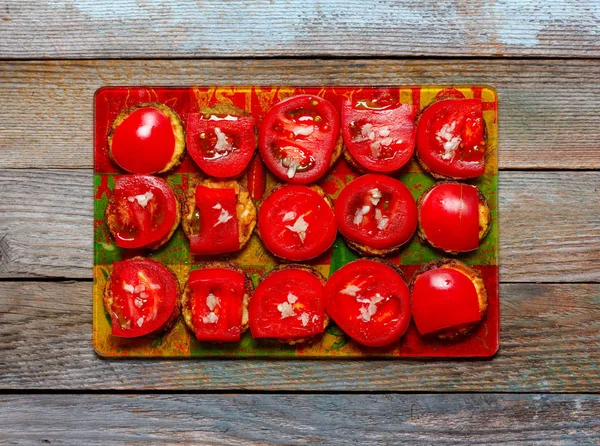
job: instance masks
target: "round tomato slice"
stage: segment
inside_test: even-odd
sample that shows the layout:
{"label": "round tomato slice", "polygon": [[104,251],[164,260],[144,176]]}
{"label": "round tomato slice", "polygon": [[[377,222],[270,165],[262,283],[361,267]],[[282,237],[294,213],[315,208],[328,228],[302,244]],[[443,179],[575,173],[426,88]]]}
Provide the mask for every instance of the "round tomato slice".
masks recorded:
{"label": "round tomato slice", "polygon": [[203,172],[211,176],[219,178],[226,178],[239,176],[249,164],[256,147],[255,122],[252,116],[236,116],[228,114],[192,113],[188,117],[187,136],[187,145],[189,154]]}
{"label": "round tomato slice", "polygon": [[113,263],[113,270],[105,295],[106,308],[112,319],[112,334],[117,337],[130,338],[148,335],[160,329],[168,322],[176,308],[178,296],[178,287],[177,280],[172,272],[161,263],[148,259],[135,258]]}
{"label": "round tomato slice", "polygon": [[302,261],[311,259],[321,254],[331,247],[335,239],[337,232],[336,220],[332,209],[323,192],[320,188],[294,185],[287,185],[276,189],[266,197],[259,208],[258,225],[260,236],[266,248],[278,257],[294,261]]}
{"label": "round tomato slice", "polygon": [[386,249],[398,247],[410,240],[417,226],[417,209],[415,201],[407,187],[398,180],[387,176],[374,174],[369,174],[359,177],[344,187],[335,202],[335,214],[340,232],[351,241],[369,247],[377,249]]}
{"label": "round tomato slice", "polygon": [[249,306],[250,327],[253,338],[273,338],[286,341],[295,341],[304,339],[323,332],[325,325],[325,304],[323,294],[323,281],[317,272],[307,267],[287,267],[277,270],[264,277],[256,289]]}
{"label": "round tomato slice", "polygon": [[424,110],[418,119],[417,128],[417,151],[419,159],[425,169],[431,171],[439,176],[460,179],[471,178],[483,175],[485,168],[485,159],[486,143],[482,104],[481,99],[443,99],[433,103]]}
{"label": "round tomato slice", "polygon": [[298,184],[305,184],[314,182],[323,176],[330,166],[334,150],[338,141],[340,124],[338,113],[330,102],[320,97],[311,95],[299,95],[280,102],[273,107],[266,115],[260,127],[259,136],[259,149],[265,163],[274,175],[287,182]]}
{"label": "round tomato slice", "polygon": [[409,104],[401,104],[396,100],[386,95],[370,91],[367,97],[361,96],[349,99],[343,104],[341,115],[342,133],[346,147],[356,162],[369,171],[390,173],[399,169],[409,161],[414,151],[415,143],[415,118],[419,110],[417,106]]}
{"label": "round tomato slice", "polygon": [[187,309],[190,313],[191,323],[196,338],[201,341],[230,342],[240,341],[243,325],[243,317],[244,305],[247,304],[246,277],[242,272],[226,268],[214,268],[210,267],[190,272],[184,304],[184,317]]}
{"label": "round tomato slice", "polygon": [[477,249],[479,245],[479,236],[480,230],[479,213],[480,193],[476,186],[459,183],[440,183],[429,189],[419,200],[419,222],[421,231],[427,241],[433,246],[451,252],[465,252]]}
{"label": "round tomato slice", "polygon": [[417,274],[412,284],[412,294],[411,311],[418,330],[422,335],[433,333],[447,328],[460,326],[480,321],[482,316],[477,289],[472,279],[464,271],[456,269],[449,265],[445,265]]}
{"label": "round tomato slice", "polygon": [[146,247],[155,248],[166,242],[178,224],[180,219],[179,204],[175,195],[168,185],[163,179],[152,176],[142,175],[124,175],[116,179],[113,193],[109,200],[106,211],[107,224],[116,241],[117,246],[125,248],[137,248]]}
{"label": "round tomato slice", "polygon": [[326,305],[326,311],[339,327],[358,343],[372,347],[384,346],[394,342],[401,338],[408,328],[410,321],[410,296],[408,287],[401,275],[391,267],[383,263],[365,259],[359,259],[347,264],[333,274],[329,279],[325,287]]}
{"label": "round tomato slice", "polygon": [[179,119],[175,112],[161,104],[156,104],[128,109],[115,118],[109,140],[109,148],[111,157],[120,167],[129,172],[142,174],[159,173],[170,169],[175,162],[174,158],[178,158],[183,151],[183,142],[179,143],[178,139],[183,137],[183,128]]}

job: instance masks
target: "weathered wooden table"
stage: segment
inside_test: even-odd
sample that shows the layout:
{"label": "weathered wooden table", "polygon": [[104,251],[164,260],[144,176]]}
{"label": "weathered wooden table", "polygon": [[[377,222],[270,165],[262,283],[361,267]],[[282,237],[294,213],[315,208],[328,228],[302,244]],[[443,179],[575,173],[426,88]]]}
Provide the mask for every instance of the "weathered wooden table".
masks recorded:
{"label": "weathered wooden table", "polygon": [[[340,0],[309,2],[125,1],[116,6],[104,1],[0,1],[0,389],[0,442],[101,444],[145,441],[223,443],[383,442],[600,444],[600,129],[600,2],[588,1],[419,2],[378,0]],[[299,84],[419,84],[424,83],[488,83],[498,88],[500,121],[501,350],[493,360],[473,361],[144,360],[110,361],[98,359],[91,346],[92,187],[92,103],[94,90],[102,85]]]}

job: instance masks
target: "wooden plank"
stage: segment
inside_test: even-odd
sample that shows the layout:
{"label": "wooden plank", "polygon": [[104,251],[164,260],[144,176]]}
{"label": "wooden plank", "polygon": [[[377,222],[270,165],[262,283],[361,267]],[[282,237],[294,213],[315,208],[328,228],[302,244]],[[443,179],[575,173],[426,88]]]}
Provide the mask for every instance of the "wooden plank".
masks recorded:
{"label": "wooden plank", "polygon": [[498,89],[500,123],[499,160],[501,168],[558,168],[581,169],[600,168],[600,153],[598,149],[597,106],[600,101],[600,62],[593,60],[549,60],[529,61],[507,60],[206,60],[7,62],[0,62],[0,140],[4,155],[0,157],[0,167],[61,167],[92,168],[92,107],[94,90],[103,85],[267,85],[271,84],[338,85],[365,85],[465,83],[489,83]]}
{"label": "wooden plank", "polygon": [[462,55],[493,56],[521,56],[600,57],[598,34],[600,8],[593,0],[568,2],[536,0],[528,1],[438,3],[382,0],[338,0],[311,2],[296,0],[284,2],[248,2],[236,0],[224,4],[217,1],[183,1],[166,4],[158,1],[122,2],[72,0],[25,2],[7,3],[0,12],[0,58],[145,58],[182,57],[334,56],[362,55],[367,56],[415,56],[432,55],[444,57]]}
{"label": "wooden plank", "polygon": [[306,443],[361,444],[426,444],[447,445],[465,442],[472,444],[596,444],[600,439],[600,397],[589,395],[483,395],[479,394],[425,395],[396,395],[52,395],[20,395],[0,397],[0,434],[6,442],[57,443],[70,445],[163,443],[174,444],[302,444]]}
{"label": "wooden plank", "polygon": [[[500,252],[501,278],[505,281],[591,282],[600,280],[600,205],[598,190],[600,186],[600,172],[502,172],[500,176]],[[92,176],[90,171],[81,170],[23,169],[0,169],[0,278],[41,277],[91,278],[93,226],[92,219]]]}
{"label": "wooden plank", "polygon": [[598,353],[600,342],[600,284],[502,284],[501,289],[501,349],[493,360],[432,361],[390,360],[365,361],[345,360],[123,360],[102,360],[95,355],[91,342],[91,282],[28,282],[0,282],[0,389],[88,389],[167,390],[230,389],[286,391],[411,391],[434,392],[444,391],[527,392],[599,392]]}

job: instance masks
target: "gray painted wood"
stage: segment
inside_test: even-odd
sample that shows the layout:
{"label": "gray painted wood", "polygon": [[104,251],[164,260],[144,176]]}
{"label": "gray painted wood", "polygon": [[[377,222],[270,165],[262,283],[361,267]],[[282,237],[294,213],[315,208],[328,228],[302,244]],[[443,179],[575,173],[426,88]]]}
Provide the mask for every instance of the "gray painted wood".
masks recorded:
{"label": "gray painted wood", "polygon": [[0,389],[123,389],[135,391],[168,390],[203,390],[337,391],[506,392],[599,392],[598,353],[600,345],[600,284],[502,284],[501,289],[501,351],[491,360],[450,360],[442,361],[396,360],[198,360],[103,360],[97,357],[92,348],[91,282],[0,282]]}
{"label": "gray painted wood", "polygon": [[579,169],[600,168],[600,152],[598,148],[597,107],[600,102],[600,62],[593,60],[427,60],[208,60],[0,62],[0,146],[3,154],[0,158],[0,167],[55,167],[92,168],[93,92],[102,85],[322,85],[377,85],[412,84],[491,84],[498,89],[500,127],[499,158],[500,168],[560,168]]}
{"label": "gray painted wood", "polygon": [[181,1],[165,3],[157,0],[139,2],[129,1],[121,2],[73,0],[47,0],[34,2],[2,2],[0,12],[0,58],[121,58],[203,57],[312,56],[320,55],[411,56],[434,55],[520,56],[599,57],[600,6],[593,0],[575,1],[511,0],[500,2],[422,2],[382,0],[338,0],[307,2],[296,0],[281,2],[251,2],[236,0],[225,3],[216,1]]}
{"label": "gray painted wood", "polygon": [[[600,186],[600,172],[501,172],[499,184],[500,214],[500,260],[502,281],[521,282],[536,281],[563,282],[600,281],[600,202],[597,197]],[[46,169],[0,169],[0,277],[7,278],[50,277],[91,278],[93,228],[92,215],[92,174],[88,170]]]}
{"label": "gray painted wood", "polygon": [[441,395],[403,395],[386,395],[130,395],[41,395],[0,397],[0,438],[9,443],[42,443],[76,445],[140,444],[150,442],[165,444],[307,444],[425,444],[448,445],[461,443],[495,445],[517,444],[562,445],[591,445],[600,443],[600,396],[584,395],[483,395],[463,394]]}

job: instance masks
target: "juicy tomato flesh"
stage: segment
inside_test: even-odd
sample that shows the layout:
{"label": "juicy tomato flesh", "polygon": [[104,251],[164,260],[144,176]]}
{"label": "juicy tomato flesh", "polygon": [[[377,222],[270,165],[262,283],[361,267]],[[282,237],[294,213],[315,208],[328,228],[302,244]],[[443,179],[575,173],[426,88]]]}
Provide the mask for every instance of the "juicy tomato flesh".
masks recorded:
{"label": "juicy tomato flesh", "polygon": [[175,137],[170,118],[160,110],[152,107],[146,107],[137,109],[127,116],[123,122],[116,127],[112,136],[111,151],[112,158],[121,168],[132,173],[147,174],[159,172],[169,164],[173,156],[175,148]]}
{"label": "juicy tomato flesh", "polygon": [[113,302],[110,309],[112,324],[112,335],[119,337],[130,338],[142,336],[152,333],[163,326],[174,311],[177,299],[177,287],[176,280],[171,272],[163,265],[155,261],[144,259],[131,259],[114,263],[110,286]]}
{"label": "juicy tomato flesh", "polygon": [[234,177],[240,175],[248,165],[254,152],[256,144],[254,118],[247,116],[215,115],[194,114],[189,115],[187,131],[187,144],[189,153],[200,169],[209,175],[220,178]]}
{"label": "juicy tomato flesh", "polygon": [[434,246],[448,251],[459,252],[470,251],[479,248],[479,197],[477,187],[470,185],[454,183],[450,184],[440,184],[431,189],[422,201],[419,211],[420,222],[423,231],[429,242]]}
{"label": "juicy tomato flesh", "polygon": [[416,229],[417,223],[417,209],[415,201],[407,187],[396,179],[382,175],[372,174],[367,174],[356,179],[347,185],[342,190],[335,203],[335,213],[339,230],[344,236],[353,241],[372,248],[381,249],[397,247],[407,242],[412,236]]}
{"label": "juicy tomato flesh", "polygon": [[258,227],[261,238],[266,248],[277,256],[288,260],[299,261],[311,259],[321,254],[331,247],[337,234],[337,227],[334,213],[325,199],[317,192],[305,186],[287,185],[276,190],[268,196],[260,206],[258,218]]}
{"label": "juicy tomato flesh", "polygon": [[418,107],[410,104],[402,104],[389,96],[380,97],[351,99],[343,103],[341,117],[342,133],[346,147],[354,159],[362,166],[371,171],[388,173],[398,170],[410,160],[414,151],[416,130],[414,122],[418,111]]}
{"label": "juicy tomato flesh", "polygon": [[165,181],[157,177],[142,175],[125,175],[116,179],[113,193],[110,199],[109,212],[114,213],[111,217],[112,225],[111,230],[115,238],[117,246],[125,248],[137,248],[149,246],[160,241],[169,234],[177,218],[177,210],[176,197]]}
{"label": "juicy tomato flesh", "polygon": [[414,283],[412,291],[412,300],[411,307],[413,318],[419,332],[424,335],[436,332],[443,329],[476,322],[481,319],[477,292],[475,286],[469,277],[460,271],[451,268],[444,267],[427,271],[419,276]]}
{"label": "juicy tomato flesh", "polygon": [[434,103],[425,109],[418,120],[417,129],[417,148],[420,159],[433,171],[439,174],[454,178],[470,178],[483,175],[485,167],[485,153],[487,145],[484,137],[485,131],[485,124],[483,119],[482,102],[478,99],[445,99]]}
{"label": "juicy tomato flesh", "polygon": [[329,279],[325,287],[326,305],[327,312],[340,328],[358,343],[368,346],[375,347],[387,345],[400,339],[406,331],[410,322],[410,296],[408,288],[402,276],[392,268],[382,263],[364,259],[360,259],[346,265],[334,273]]}
{"label": "juicy tomato flesh", "polygon": [[237,203],[235,191],[231,188],[214,188],[198,185],[195,192],[196,210],[193,218],[192,229],[194,233],[190,238],[190,250],[192,254],[203,255],[212,255],[233,252],[239,249],[239,232],[236,208]]}
{"label": "juicy tomato flesh", "polygon": [[323,294],[323,284],[317,277],[307,271],[299,269],[284,269],[272,273],[262,280],[256,289],[249,305],[250,328],[253,338],[273,338],[283,340],[296,340],[312,336],[324,332],[325,304]]}
{"label": "juicy tomato flesh", "polygon": [[196,338],[201,341],[226,342],[235,342],[240,340],[242,328],[243,298],[246,293],[245,286],[245,277],[243,273],[225,268],[205,268],[190,272],[188,284],[188,298],[190,299],[193,325]]}
{"label": "juicy tomato flesh", "polygon": [[337,142],[339,131],[339,117],[333,105],[326,100],[317,96],[307,95],[300,95],[285,100],[275,105],[266,115],[261,125],[259,133],[259,148],[265,163],[275,176],[287,182],[299,184],[307,184],[315,181],[325,174],[330,164],[333,151]]}

